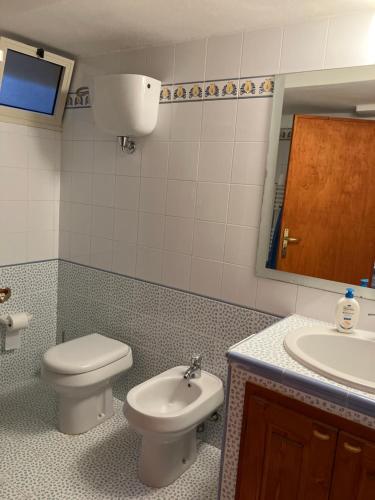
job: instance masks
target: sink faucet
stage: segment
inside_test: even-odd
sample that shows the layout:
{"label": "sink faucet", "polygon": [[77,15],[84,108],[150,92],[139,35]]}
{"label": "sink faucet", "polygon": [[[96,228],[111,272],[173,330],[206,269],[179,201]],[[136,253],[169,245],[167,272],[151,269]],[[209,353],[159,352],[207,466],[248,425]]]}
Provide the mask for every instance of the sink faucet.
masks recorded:
{"label": "sink faucet", "polygon": [[188,380],[188,381],[193,378],[197,378],[201,377],[201,366],[202,356],[198,354],[199,355],[193,355],[191,358],[191,362],[189,367],[184,374],[184,379]]}

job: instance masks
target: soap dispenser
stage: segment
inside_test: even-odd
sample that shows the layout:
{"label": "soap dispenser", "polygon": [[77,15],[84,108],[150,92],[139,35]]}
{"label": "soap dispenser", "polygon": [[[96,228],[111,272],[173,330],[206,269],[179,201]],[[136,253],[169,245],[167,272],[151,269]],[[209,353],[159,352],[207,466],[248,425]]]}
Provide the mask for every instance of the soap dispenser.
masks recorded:
{"label": "soap dispenser", "polygon": [[350,333],[354,330],[357,325],[359,320],[360,308],[358,301],[354,298],[354,294],[355,290],[351,288],[347,288],[345,296],[338,301],[336,308],[336,326],[338,331],[344,333]]}

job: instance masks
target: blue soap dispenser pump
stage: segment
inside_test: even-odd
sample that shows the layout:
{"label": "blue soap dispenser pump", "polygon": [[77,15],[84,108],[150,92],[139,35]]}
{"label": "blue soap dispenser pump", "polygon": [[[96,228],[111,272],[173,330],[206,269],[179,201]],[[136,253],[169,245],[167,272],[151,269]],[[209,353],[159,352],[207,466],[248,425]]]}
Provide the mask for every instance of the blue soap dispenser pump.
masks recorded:
{"label": "blue soap dispenser pump", "polygon": [[336,309],[336,326],[338,331],[344,333],[349,333],[353,332],[359,321],[360,307],[358,301],[354,297],[355,290],[352,288],[347,288],[345,296],[340,299],[337,304]]}

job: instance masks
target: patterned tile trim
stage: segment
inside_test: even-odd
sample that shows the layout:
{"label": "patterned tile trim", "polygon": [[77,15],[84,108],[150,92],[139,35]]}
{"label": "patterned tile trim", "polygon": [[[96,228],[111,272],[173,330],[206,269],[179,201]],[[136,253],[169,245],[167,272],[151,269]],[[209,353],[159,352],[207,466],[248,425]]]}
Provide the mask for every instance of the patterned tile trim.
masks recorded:
{"label": "patterned tile trim", "polygon": [[66,109],[82,108],[91,108],[91,103],[89,89],[87,86],[85,86],[77,89],[77,90],[69,92],[68,93],[66,104]]}
{"label": "patterned tile trim", "polygon": [[8,264],[0,265],[0,269],[3,268],[9,268],[13,267],[30,265],[34,264],[38,264],[46,262],[52,262],[60,260],[56,258],[51,258],[53,259],[47,259],[32,261],[16,263],[12,264]]}
{"label": "patterned tile trim", "polygon": [[[272,97],[274,92],[274,76],[259,76],[255,77],[251,77],[228,79],[224,79],[194,82],[186,82],[162,85],[160,93],[160,104],[179,102],[189,102],[211,100],[236,99],[268,97]],[[88,87],[81,87],[74,91],[69,92],[66,105],[66,109],[87,108],[91,107],[90,93]]]}
{"label": "patterned tile trim", "polygon": [[375,430],[375,419],[356,411],[340,406],[317,397],[276,382],[272,380],[259,376],[236,364],[231,365],[231,383],[229,395],[228,410],[226,426],[226,439],[222,461],[222,469],[219,500],[233,500],[236,486],[238,461],[242,423],[244,394],[246,381],[249,381],[266,388],[280,393],[326,411],[369,427]]}

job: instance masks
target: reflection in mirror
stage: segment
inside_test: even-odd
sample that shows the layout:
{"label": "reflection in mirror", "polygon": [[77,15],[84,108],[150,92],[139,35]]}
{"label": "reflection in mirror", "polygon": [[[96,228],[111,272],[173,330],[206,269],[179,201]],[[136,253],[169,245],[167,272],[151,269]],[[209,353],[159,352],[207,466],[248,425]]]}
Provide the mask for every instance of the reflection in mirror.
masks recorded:
{"label": "reflection in mirror", "polygon": [[375,69],[371,67],[321,71],[281,76],[276,79],[276,98],[280,101],[274,107],[273,116],[274,142],[276,143],[275,121],[278,133],[277,144],[269,145],[275,149],[268,159],[273,158],[273,183],[272,196],[267,200],[266,192],[264,202],[273,206],[263,211],[262,221],[263,231],[265,226],[264,213],[269,213],[267,249],[263,249],[266,268],[293,274],[317,278],[369,288],[375,287]]}

